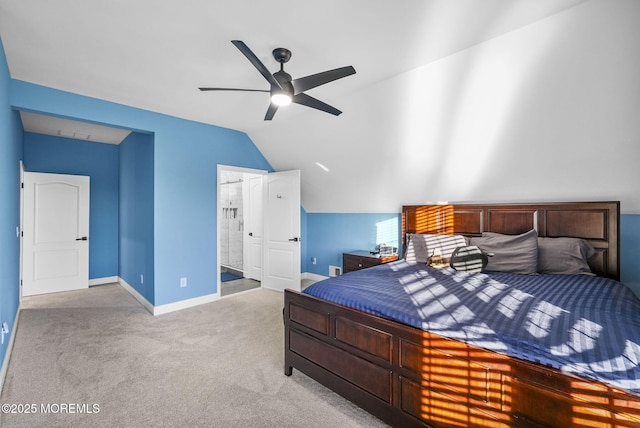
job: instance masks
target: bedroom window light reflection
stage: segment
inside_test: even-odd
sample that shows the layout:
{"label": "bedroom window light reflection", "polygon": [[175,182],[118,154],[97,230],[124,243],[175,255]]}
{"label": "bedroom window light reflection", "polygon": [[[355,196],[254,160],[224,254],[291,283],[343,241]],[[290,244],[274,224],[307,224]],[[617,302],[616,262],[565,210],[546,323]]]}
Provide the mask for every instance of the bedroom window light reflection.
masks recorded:
{"label": "bedroom window light reflection", "polygon": [[533,297],[532,295],[521,291],[516,289],[512,291],[506,296],[502,298],[499,302],[497,309],[502,314],[509,319],[513,319],[518,311],[520,307],[524,302],[526,300]]}
{"label": "bedroom window light reflection", "polygon": [[577,320],[568,332],[569,336],[568,340],[564,343],[552,346],[551,349],[551,353],[555,355],[568,356],[576,353],[585,352],[595,348],[597,346],[597,342],[603,327],[599,324],[584,318]]}
{"label": "bedroom window light reflection", "polygon": [[381,221],[376,223],[376,243],[398,248],[399,238],[398,240],[399,231],[398,218],[394,217],[387,220]]}
{"label": "bedroom window light reflection", "polygon": [[326,172],[328,172],[330,171],[328,167],[323,164],[319,162],[315,162],[316,165],[320,168]]}
{"label": "bedroom window light reflection", "polygon": [[550,328],[554,320],[569,312],[562,308],[545,301],[540,301],[527,315],[527,322],[525,326],[526,330],[533,336],[537,338],[547,337],[551,332]]}
{"label": "bedroom window light reflection", "polygon": [[433,206],[418,207],[415,212],[415,228],[421,232],[419,233],[428,233],[444,235],[453,235],[455,230],[454,219],[454,205],[435,205]]}

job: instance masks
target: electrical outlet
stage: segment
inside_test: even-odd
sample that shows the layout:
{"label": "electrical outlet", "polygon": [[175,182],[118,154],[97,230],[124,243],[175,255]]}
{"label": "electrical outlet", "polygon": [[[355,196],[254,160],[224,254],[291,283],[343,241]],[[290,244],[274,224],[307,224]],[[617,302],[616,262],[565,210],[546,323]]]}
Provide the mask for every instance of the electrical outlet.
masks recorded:
{"label": "electrical outlet", "polygon": [[140,284],[143,284],[144,282],[144,278],[143,274],[140,274]]}
{"label": "electrical outlet", "polygon": [[187,279],[186,277],[182,277],[181,279],[180,277],[180,287],[182,288],[187,287]]}
{"label": "electrical outlet", "polygon": [[316,257],[311,257],[311,263],[314,265],[316,265],[317,261]]}

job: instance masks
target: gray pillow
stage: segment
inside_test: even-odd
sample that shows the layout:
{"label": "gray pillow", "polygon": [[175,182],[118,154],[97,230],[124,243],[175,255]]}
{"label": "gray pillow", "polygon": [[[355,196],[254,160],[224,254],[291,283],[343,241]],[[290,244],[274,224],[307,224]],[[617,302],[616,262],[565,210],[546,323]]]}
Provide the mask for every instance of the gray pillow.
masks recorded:
{"label": "gray pillow", "polygon": [[482,237],[472,237],[469,244],[477,246],[487,253],[494,254],[489,260],[485,270],[525,274],[536,274],[538,270],[538,248],[537,233],[534,229],[530,231],[519,235],[506,235],[490,232],[484,232]]}
{"label": "gray pillow", "polygon": [[452,253],[457,247],[466,246],[467,242],[465,237],[461,235],[416,234],[407,234],[407,248],[405,256],[405,260],[410,263],[426,263],[437,247],[440,251],[443,258],[449,259]]}
{"label": "gray pillow", "polygon": [[540,273],[561,274],[592,274],[588,261],[596,255],[596,251],[589,242],[579,238],[560,237],[556,238],[538,237],[538,270]]}

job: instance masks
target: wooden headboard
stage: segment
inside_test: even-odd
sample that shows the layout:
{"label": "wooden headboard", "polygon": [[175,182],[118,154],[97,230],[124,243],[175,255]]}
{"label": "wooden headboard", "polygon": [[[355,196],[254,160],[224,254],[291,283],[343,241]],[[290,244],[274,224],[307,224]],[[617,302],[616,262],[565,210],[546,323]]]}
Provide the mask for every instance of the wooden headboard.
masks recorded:
{"label": "wooden headboard", "polygon": [[522,204],[460,204],[438,205],[417,205],[403,206],[402,215],[402,240],[406,244],[406,233],[460,234],[467,236],[480,236],[487,231],[505,234],[519,234],[535,229],[540,237],[576,237],[586,239],[597,251],[597,256],[589,261],[592,271],[599,275],[619,280],[620,275],[619,258],[619,222],[620,202],[607,202],[530,203]]}

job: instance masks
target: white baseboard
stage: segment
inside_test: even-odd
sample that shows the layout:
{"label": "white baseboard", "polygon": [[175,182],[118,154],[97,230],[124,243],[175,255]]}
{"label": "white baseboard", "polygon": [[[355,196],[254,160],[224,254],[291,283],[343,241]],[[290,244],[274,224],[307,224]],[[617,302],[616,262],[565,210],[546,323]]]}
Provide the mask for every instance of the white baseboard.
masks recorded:
{"label": "white baseboard", "polygon": [[89,287],[94,286],[108,284],[115,283],[119,282],[119,277],[117,276],[110,276],[112,277],[107,277],[91,279],[89,281]]}
{"label": "white baseboard", "polygon": [[14,322],[13,323],[12,329],[4,358],[0,372],[0,395],[3,389],[4,383],[6,376],[11,355],[18,324],[19,317],[20,311],[20,306],[18,306]]}
{"label": "white baseboard", "polygon": [[137,300],[142,304],[144,308],[148,310],[152,314],[154,314],[154,306],[143,296],[123,279],[118,276],[118,281],[121,286],[127,291]]}
{"label": "white baseboard", "polygon": [[208,295],[202,296],[171,303],[157,306],[155,306],[153,311],[153,315],[160,315],[184,309],[212,302],[220,299],[219,294],[210,294]]}
{"label": "white baseboard", "polygon": [[316,281],[320,281],[328,278],[328,276],[323,276],[321,275],[308,272],[304,272],[301,276],[302,279],[310,279]]}
{"label": "white baseboard", "polygon": [[122,287],[126,290],[148,310],[153,315],[160,315],[188,308],[212,302],[219,299],[219,294],[211,294],[162,305],[156,306],[152,304],[122,278],[118,278],[118,281]]}

